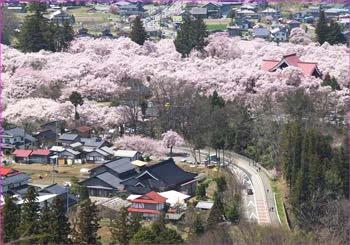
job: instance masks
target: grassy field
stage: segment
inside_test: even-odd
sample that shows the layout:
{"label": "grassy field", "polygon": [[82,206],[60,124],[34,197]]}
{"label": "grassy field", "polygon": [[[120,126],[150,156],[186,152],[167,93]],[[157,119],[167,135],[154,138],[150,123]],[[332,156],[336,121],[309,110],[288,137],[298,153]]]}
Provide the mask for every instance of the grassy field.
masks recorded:
{"label": "grassy field", "polygon": [[284,187],[282,182],[278,180],[270,180],[271,185],[273,190],[276,194],[276,202],[278,214],[281,220],[282,225],[287,225],[287,221],[285,213],[283,209],[283,199],[282,194],[283,196],[283,191]]}
{"label": "grassy field", "polygon": [[214,25],[207,25],[207,28],[209,31],[214,30],[226,30],[227,26],[227,24],[218,24]]}
{"label": "grassy field", "polygon": [[[17,163],[7,166],[26,173],[31,176],[31,183],[45,185],[52,184],[52,165],[38,164],[20,164]],[[94,164],[85,164],[83,165],[61,166],[54,169],[58,172],[55,173],[55,181],[59,184],[63,184],[67,181],[70,181],[71,176],[75,176],[79,178],[85,177],[80,174],[80,168],[88,168],[90,169],[98,166]],[[40,178],[41,175],[41,180]]]}

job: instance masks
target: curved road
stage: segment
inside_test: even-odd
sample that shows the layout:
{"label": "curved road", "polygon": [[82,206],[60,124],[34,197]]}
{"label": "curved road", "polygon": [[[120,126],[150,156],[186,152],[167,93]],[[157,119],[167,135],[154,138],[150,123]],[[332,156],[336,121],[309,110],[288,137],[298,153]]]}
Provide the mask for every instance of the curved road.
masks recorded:
{"label": "curved road", "polygon": [[[267,174],[262,169],[258,172],[256,167],[253,166],[253,160],[244,157],[235,153],[225,152],[225,161],[234,164],[229,166],[230,171],[241,179],[246,188],[253,189],[253,195],[247,195],[245,188],[243,194],[243,201],[245,208],[245,214],[249,221],[256,221],[260,224],[281,225],[277,216],[277,208],[275,205],[273,194]],[[186,147],[179,147],[173,150],[174,153],[189,153],[189,155],[186,159],[189,161],[194,161],[194,160],[191,154],[191,149]],[[201,150],[201,156],[203,153],[203,159],[209,153],[205,150]],[[185,157],[174,157],[174,161],[180,161]],[[268,210],[273,207],[273,212]]]}

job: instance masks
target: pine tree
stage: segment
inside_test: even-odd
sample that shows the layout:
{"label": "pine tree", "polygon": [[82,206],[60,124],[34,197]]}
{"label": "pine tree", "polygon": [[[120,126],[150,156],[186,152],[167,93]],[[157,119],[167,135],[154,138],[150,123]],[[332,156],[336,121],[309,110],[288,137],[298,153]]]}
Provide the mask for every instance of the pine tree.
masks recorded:
{"label": "pine tree", "polygon": [[75,109],[75,120],[79,120],[80,117],[77,111],[77,106],[80,105],[80,106],[83,105],[84,101],[80,93],[79,93],[75,91],[69,96],[69,98],[70,102],[74,105]]}
{"label": "pine tree", "polygon": [[88,199],[81,204],[77,220],[73,226],[72,237],[73,243],[84,244],[98,244],[100,238],[97,234],[100,227],[99,222],[100,219],[98,215],[98,211],[97,206]]}
{"label": "pine tree", "polygon": [[174,42],[177,52],[181,53],[183,57],[187,57],[193,49],[195,49],[202,52],[207,44],[206,37],[208,37],[208,33],[207,28],[205,24],[202,19],[191,20],[188,16],[180,26],[177,32],[177,36]]}
{"label": "pine tree", "polygon": [[[40,228],[39,220],[40,206],[38,202],[37,203],[38,194],[34,187],[33,186],[29,186],[27,190],[27,192],[24,198],[24,202],[22,206],[21,218],[21,222],[20,227],[21,236],[29,239],[24,239],[29,243],[36,243],[38,238],[34,238],[39,234],[39,226]],[[20,242],[23,243],[25,242]]]}
{"label": "pine tree", "polygon": [[132,235],[129,234],[129,227],[128,222],[129,224],[128,215],[128,210],[125,208],[121,208],[114,219],[113,219],[110,227],[110,231],[112,235],[112,242],[114,243],[123,244],[127,244],[134,234]]}
{"label": "pine tree", "polygon": [[139,16],[138,15],[134,21],[130,35],[131,40],[140,45],[143,45],[147,38],[147,35],[142,22]]}
{"label": "pine tree", "polygon": [[201,18],[199,18],[195,20],[192,25],[192,32],[193,48],[197,50],[202,52],[208,43],[205,39],[209,36],[208,35],[207,27],[204,22]]}
{"label": "pine tree", "polygon": [[204,224],[203,226],[203,222],[200,216],[201,215],[196,214],[194,221],[191,227],[191,232],[197,234],[197,235],[200,234],[204,233],[205,229]]}
{"label": "pine tree", "polygon": [[56,196],[53,200],[51,207],[51,211],[50,213],[52,218],[49,227],[49,232],[50,236],[49,243],[52,244],[67,244],[71,242],[69,236],[71,232],[70,225],[66,216],[65,213],[64,205],[61,199],[57,197]]}
{"label": "pine tree", "polygon": [[329,31],[327,34],[327,42],[332,45],[337,44],[345,44],[346,42],[346,38],[344,34],[343,35],[342,30],[339,24],[336,22],[332,20],[331,22],[330,20]]}
{"label": "pine tree", "polygon": [[329,32],[330,31],[329,29],[328,22],[325,16],[324,11],[320,11],[320,16],[316,25],[316,27],[315,31],[317,36],[317,40],[321,45],[325,42],[327,41]]}
{"label": "pine tree", "polygon": [[328,72],[325,76],[325,77],[321,85],[322,86],[329,86],[333,89],[331,90],[341,90],[341,89],[335,77],[331,77]]}
{"label": "pine tree", "polygon": [[4,204],[2,208],[2,239],[3,243],[8,243],[12,241],[14,241],[19,238],[20,234],[19,233],[18,228],[20,224],[20,208],[15,203],[15,198],[9,195],[5,196]]}
{"label": "pine tree", "polygon": [[207,222],[207,229],[210,229],[214,227],[219,223],[223,221],[224,207],[223,202],[222,204],[221,198],[216,191],[214,194],[214,203],[209,215]]}
{"label": "pine tree", "polygon": [[39,226],[40,232],[40,237],[38,242],[41,244],[46,244],[50,242],[50,226],[54,216],[52,216],[50,207],[47,202],[46,200],[41,210],[40,215],[40,221],[39,219],[40,228]]}
{"label": "pine tree", "polygon": [[81,185],[83,186],[80,186],[79,191],[79,195],[80,201],[84,201],[88,199],[89,199],[89,194],[88,189],[85,185]]}
{"label": "pine tree", "polygon": [[142,227],[130,240],[129,243],[132,244],[155,244],[156,239],[157,235],[151,229],[146,227]]}

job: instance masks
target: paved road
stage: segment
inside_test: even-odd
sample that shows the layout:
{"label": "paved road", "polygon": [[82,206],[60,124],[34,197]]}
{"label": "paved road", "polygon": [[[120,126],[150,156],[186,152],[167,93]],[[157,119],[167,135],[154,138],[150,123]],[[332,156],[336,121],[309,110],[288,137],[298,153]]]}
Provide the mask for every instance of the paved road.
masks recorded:
{"label": "paved road", "polygon": [[[259,224],[265,224],[280,225],[277,215],[277,208],[275,205],[272,191],[269,180],[264,171],[257,171],[257,168],[253,166],[253,161],[249,159],[234,153],[225,152],[225,161],[234,163],[230,168],[229,168],[234,175],[235,173],[238,177],[247,188],[253,189],[253,195],[247,195],[245,190],[243,193],[243,202],[246,209],[244,213],[249,220],[257,220]],[[180,161],[183,159],[194,162],[194,159],[189,148],[181,147],[173,150],[174,153],[187,153],[188,157],[174,157],[174,161]],[[208,151],[202,150],[201,155],[203,154],[202,160],[208,155]],[[273,207],[273,212],[268,210]]]}

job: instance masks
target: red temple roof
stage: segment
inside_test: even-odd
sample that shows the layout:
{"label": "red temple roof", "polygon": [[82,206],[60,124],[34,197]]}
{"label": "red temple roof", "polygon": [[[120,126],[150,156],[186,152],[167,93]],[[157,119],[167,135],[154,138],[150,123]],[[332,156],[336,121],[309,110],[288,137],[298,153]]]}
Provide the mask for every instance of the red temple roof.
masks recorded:
{"label": "red temple roof", "polygon": [[308,76],[312,76],[316,69],[320,76],[322,76],[317,67],[317,63],[313,62],[304,62],[299,60],[295,53],[283,56],[282,60],[278,61],[279,60],[263,60],[262,67],[263,70],[272,72],[277,70],[283,63],[286,63],[288,66],[292,66],[297,67],[301,69],[304,75]]}

